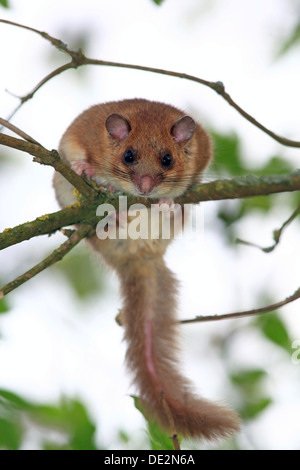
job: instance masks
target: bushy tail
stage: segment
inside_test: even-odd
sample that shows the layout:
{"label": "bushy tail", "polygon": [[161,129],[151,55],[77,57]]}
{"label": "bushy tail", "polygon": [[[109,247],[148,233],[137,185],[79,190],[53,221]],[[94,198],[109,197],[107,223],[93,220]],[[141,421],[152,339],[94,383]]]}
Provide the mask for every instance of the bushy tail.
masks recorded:
{"label": "bushy tail", "polygon": [[145,406],[148,419],[157,421],[160,426],[171,433],[178,433],[186,437],[213,439],[228,436],[239,429],[239,419],[234,412],[225,407],[195,396],[190,382],[180,375],[178,357],[176,306],[176,299],[177,283],[173,275],[165,265],[163,259],[159,262],[156,256],[154,259],[143,260],[142,267],[137,268],[137,263],[129,263],[122,269],[121,278],[124,303],[122,314],[122,322],[125,327],[125,338],[128,344],[126,360],[128,365],[134,376],[134,381],[138,387],[140,396]]}

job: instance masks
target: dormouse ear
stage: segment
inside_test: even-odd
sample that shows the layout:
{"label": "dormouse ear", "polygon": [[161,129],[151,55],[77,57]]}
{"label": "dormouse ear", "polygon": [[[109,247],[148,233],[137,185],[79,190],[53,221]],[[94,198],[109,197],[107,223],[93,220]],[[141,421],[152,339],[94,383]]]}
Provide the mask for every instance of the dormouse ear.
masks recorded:
{"label": "dormouse ear", "polygon": [[192,138],[196,125],[195,122],[192,118],[188,116],[184,116],[184,117],[178,120],[174,125],[171,130],[171,134],[174,138],[176,142],[181,143],[186,142]]}
{"label": "dormouse ear", "polygon": [[122,116],[118,114],[111,114],[106,120],[105,125],[107,130],[111,137],[112,137],[117,140],[121,141],[125,139],[128,135],[131,129],[131,128],[127,120]]}

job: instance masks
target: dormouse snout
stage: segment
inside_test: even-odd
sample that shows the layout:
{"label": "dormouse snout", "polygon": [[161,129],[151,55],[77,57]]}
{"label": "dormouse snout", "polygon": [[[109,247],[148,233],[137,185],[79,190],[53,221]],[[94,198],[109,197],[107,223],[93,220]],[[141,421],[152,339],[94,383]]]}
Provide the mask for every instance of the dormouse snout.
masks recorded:
{"label": "dormouse snout", "polygon": [[133,178],[133,182],[136,186],[139,192],[143,195],[149,195],[154,188],[156,184],[154,178],[150,175],[145,174],[147,175],[137,175]]}

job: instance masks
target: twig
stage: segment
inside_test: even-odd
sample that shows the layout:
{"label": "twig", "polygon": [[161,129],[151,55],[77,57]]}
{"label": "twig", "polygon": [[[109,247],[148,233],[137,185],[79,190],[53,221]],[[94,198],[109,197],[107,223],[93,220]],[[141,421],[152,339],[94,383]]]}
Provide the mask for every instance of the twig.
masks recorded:
{"label": "twig", "polygon": [[32,31],[49,41],[56,47],[71,57],[71,62],[65,65],[60,67],[51,73],[46,77],[28,94],[20,98],[21,103],[18,107],[12,114],[14,114],[20,106],[33,97],[36,91],[48,81],[52,78],[69,69],[85,65],[93,65],[114,67],[138,70],[184,79],[198,83],[208,87],[218,93],[231,106],[248,121],[268,135],[283,145],[291,147],[300,147],[300,142],[296,141],[280,136],[269,129],[258,121],[237,104],[225,90],[224,84],[220,81],[214,82],[208,81],[192,75],[161,69],[131,64],[120,63],[87,58],[81,51],[73,51],[69,49],[66,44],[44,32],[38,30],[27,26],[6,20],[0,20],[0,22]]}
{"label": "twig", "polygon": [[7,20],[3,19],[0,19],[0,22],[6,24],[13,26],[19,27],[26,30],[31,31],[41,36],[45,39],[49,41],[56,47],[60,50],[65,50],[66,53],[69,53],[67,46],[67,45],[62,42],[62,41],[51,36],[47,33],[25,25]]}
{"label": "twig", "polygon": [[284,231],[293,220],[299,215],[300,211],[300,202],[297,207],[290,217],[286,220],[280,228],[273,231],[273,239],[275,243],[272,245],[268,247],[261,247],[261,246],[244,240],[238,239],[237,238],[236,243],[242,244],[248,246],[257,248],[266,253],[270,253],[271,252],[276,248],[280,241],[282,235]]}
{"label": "twig", "polygon": [[5,127],[18,135],[27,141],[42,147],[42,145],[30,136],[20,129],[6,120],[2,118],[0,118],[0,125],[3,127]]}
{"label": "twig", "polygon": [[8,284],[4,286],[0,289],[0,299],[32,278],[36,275],[60,260],[69,252],[84,238],[91,235],[96,231],[89,226],[81,226],[77,231],[73,231],[70,235],[69,239],[65,242],[57,249],[41,262]]}
{"label": "twig", "polygon": [[295,293],[283,300],[279,302],[261,308],[233,313],[222,314],[220,315],[198,316],[192,319],[182,320],[179,322],[182,324],[201,322],[207,322],[238,318],[243,317],[256,315],[270,312],[278,309],[300,298],[300,288],[298,288]]}
{"label": "twig", "polygon": [[65,177],[83,196],[92,198],[98,193],[90,186],[60,159],[59,153],[55,150],[50,151],[34,143],[24,141],[8,135],[0,133],[0,145],[11,147],[27,153],[34,156],[34,161],[38,163],[51,166]]}
{"label": "twig", "polygon": [[171,433],[170,439],[172,440],[174,448],[174,450],[181,450],[178,438],[178,435],[175,426],[174,420],[170,409],[165,399],[163,391],[161,391],[161,395],[160,397],[168,420]]}

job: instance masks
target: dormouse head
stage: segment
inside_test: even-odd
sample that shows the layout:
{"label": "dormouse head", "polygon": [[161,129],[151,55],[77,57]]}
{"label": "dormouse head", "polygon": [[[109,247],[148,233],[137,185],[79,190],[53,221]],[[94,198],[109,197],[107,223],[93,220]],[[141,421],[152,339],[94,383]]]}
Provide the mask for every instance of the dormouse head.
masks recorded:
{"label": "dormouse head", "polygon": [[125,191],[140,196],[154,198],[174,198],[182,195],[189,185],[195,181],[195,177],[206,165],[210,157],[210,152],[207,134],[195,122],[191,117],[185,115],[174,108],[158,103],[152,103],[152,109],[140,107],[136,113],[112,113],[106,118],[105,125],[110,145],[110,151],[113,156],[112,161],[113,167],[111,171],[119,179],[119,183]]}

